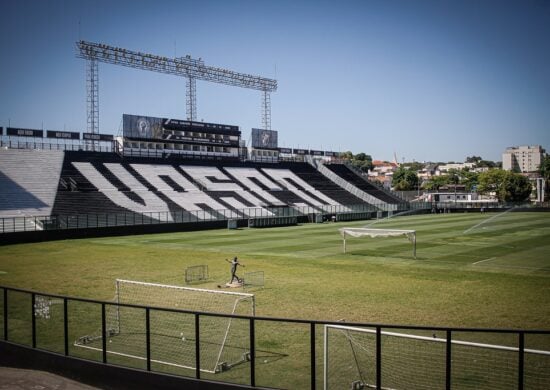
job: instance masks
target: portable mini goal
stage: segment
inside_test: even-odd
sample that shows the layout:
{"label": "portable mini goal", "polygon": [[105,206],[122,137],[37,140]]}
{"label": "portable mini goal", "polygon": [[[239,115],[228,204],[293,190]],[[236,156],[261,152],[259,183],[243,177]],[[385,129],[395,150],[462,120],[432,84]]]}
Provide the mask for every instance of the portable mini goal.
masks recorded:
{"label": "portable mini goal", "polygon": [[245,289],[256,288],[263,288],[265,284],[264,277],[264,271],[255,271],[253,272],[249,272],[244,274],[243,281],[243,286]]}
{"label": "portable mini goal", "polygon": [[186,284],[202,282],[208,280],[209,276],[208,269],[208,265],[197,265],[195,266],[191,266],[185,269],[185,280]]}
{"label": "portable mini goal", "polygon": [[356,238],[368,236],[373,238],[380,237],[391,237],[400,236],[404,235],[413,245],[413,256],[416,260],[416,231],[414,230],[383,229],[365,228],[350,228],[347,227],[339,229],[339,231],[343,239],[343,252],[346,253],[346,237],[356,237]]}

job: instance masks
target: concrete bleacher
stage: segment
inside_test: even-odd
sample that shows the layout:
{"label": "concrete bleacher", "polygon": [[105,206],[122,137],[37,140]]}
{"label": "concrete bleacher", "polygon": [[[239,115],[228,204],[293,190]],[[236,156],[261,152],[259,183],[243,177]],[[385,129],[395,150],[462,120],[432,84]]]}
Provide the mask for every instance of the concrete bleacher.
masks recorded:
{"label": "concrete bleacher", "polygon": [[[322,208],[328,205],[358,204],[362,201],[326,178],[307,163],[287,163],[279,165],[229,161],[179,161],[149,158],[126,158],[100,153],[67,152],[61,176],[62,181],[77,184],[60,186],[53,214],[81,214],[88,209],[90,213],[105,212],[121,213],[130,211],[139,213],[152,212],[167,213],[202,210],[201,218],[214,218],[217,210],[236,210],[246,217],[251,215],[272,216],[273,212],[265,209],[281,207],[313,207]],[[85,201],[87,196],[94,204]]]}
{"label": "concrete bleacher", "polygon": [[61,171],[64,151],[34,150],[0,149],[0,218],[50,215],[54,204]]}
{"label": "concrete bleacher", "polygon": [[[236,161],[176,160],[163,158],[123,157],[113,153],[70,151],[2,150],[0,154],[1,216],[52,216],[48,226],[80,226],[110,224],[112,220],[130,224],[138,217],[137,222],[154,220],[169,222],[216,219],[220,217],[235,218],[275,217],[287,214],[289,208],[308,214],[337,209],[343,212],[351,211],[350,207],[367,203],[364,199],[353,194],[309,164],[302,162],[284,162],[276,164]],[[40,222],[31,219],[23,222],[23,228],[37,229]]]}
{"label": "concrete bleacher", "polygon": [[388,204],[396,204],[403,203],[403,200],[395,196],[375,185],[369,182],[364,178],[358,175],[350,169],[345,164],[327,164],[324,166],[344,180],[377,199]]}

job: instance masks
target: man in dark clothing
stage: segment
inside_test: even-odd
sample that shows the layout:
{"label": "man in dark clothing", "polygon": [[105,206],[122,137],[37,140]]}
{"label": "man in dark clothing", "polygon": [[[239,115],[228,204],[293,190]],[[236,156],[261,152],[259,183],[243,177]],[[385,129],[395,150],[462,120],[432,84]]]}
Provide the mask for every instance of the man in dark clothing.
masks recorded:
{"label": "man in dark clothing", "polygon": [[243,268],[245,266],[238,262],[238,258],[237,257],[233,257],[235,258],[231,261],[230,261],[227,259],[225,260],[231,264],[231,279],[229,283],[233,283],[234,279],[235,280],[239,283],[243,282],[242,281],[236,274],[237,268],[240,264]]}

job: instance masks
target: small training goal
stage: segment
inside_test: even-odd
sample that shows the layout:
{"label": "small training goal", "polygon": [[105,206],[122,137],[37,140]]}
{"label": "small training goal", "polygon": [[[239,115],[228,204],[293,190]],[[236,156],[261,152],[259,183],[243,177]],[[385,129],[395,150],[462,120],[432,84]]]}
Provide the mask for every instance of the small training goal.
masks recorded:
{"label": "small training goal", "polygon": [[365,228],[352,228],[346,227],[344,228],[340,228],[339,231],[343,239],[343,252],[346,253],[346,238],[351,237],[359,238],[362,237],[369,237],[373,238],[380,237],[387,237],[406,236],[408,240],[412,243],[413,247],[413,256],[416,260],[416,230],[383,229]]}
{"label": "small training goal", "polygon": [[[212,373],[223,371],[237,364],[245,362],[249,359],[249,320],[206,314],[197,315],[186,311],[235,315],[254,316],[255,312],[254,294],[203,289],[116,279],[116,294],[113,304],[106,305],[106,318],[105,333],[107,353],[115,356],[145,360],[149,344],[150,361],[156,364],[197,370],[197,341],[200,371]],[[101,328],[95,332],[78,338],[74,346],[101,351],[103,343]],[[150,307],[148,317],[145,308],[125,306],[125,304]]]}
{"label": "small training goal", "polygon": [[196,283],[201,282],[208,280],[209,276],[208,269],[208,265],[197,265],[195,266],[191,266],[185,269],[185,280],[186,284]]}

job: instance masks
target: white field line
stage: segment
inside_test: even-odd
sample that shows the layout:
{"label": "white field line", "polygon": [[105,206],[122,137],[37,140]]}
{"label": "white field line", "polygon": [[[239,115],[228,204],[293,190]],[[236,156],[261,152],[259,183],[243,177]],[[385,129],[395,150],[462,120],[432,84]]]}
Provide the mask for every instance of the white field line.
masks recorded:
{"label": "white field line", "polygon": [[472,263],[472,265],[474,265],[489,261],[497,259],[495,257],[491,257],[491,258],[486,259]]}
{"label": "white field line", "polygon": [[496,218],[497,218],[514,210],[515,209],[511,208],[505,211],[495,215],[489,218],[484,220],[472,227],[471,227],[463,232],[463,234],[466,234],[480,226],[491,221]]}

